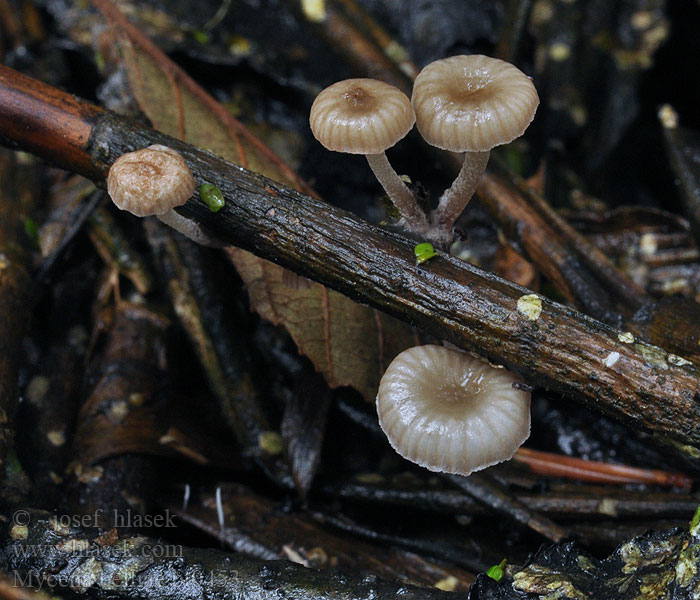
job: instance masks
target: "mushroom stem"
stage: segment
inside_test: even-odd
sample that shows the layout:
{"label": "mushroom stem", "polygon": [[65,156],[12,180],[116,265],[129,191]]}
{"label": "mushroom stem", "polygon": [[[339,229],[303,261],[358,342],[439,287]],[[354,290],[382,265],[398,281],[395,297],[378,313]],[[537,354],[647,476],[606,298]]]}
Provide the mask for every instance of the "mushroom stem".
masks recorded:
{"label": "mushroom stem", "polygon": [[433,224],[442,234],[452,240],[451,229],[471,199],[484,172],[489,159],[490,151],[481,152],[465,152],[463,165],[457,177],[450,187],[443,194],[434,213]]}
{"label": "mushroom stem", "polygon": [[408,229],[416,233],[424,233],[428,228],[428,222],[425,214],[419,206],[413,194],[401,179],[388,161],[385,152],[365,155],[369,165],[375,176],[404,220]]}
{"label": "mushroom stem", "polygon": [[172,209],[167,212],[156,216],[164,223],[175,230],[184,235],[196,243],[200,245],[211,247],[222,247],[225,245],[213,238],[207,233],[195,222],[177,213],[175,210]]}

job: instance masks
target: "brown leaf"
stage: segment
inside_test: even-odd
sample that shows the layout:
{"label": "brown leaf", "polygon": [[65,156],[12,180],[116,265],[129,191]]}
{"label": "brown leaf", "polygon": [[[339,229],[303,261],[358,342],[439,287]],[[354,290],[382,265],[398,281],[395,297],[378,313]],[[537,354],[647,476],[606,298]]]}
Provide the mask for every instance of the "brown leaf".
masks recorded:
{"label": "brown leaf", "polygon": [[310,358],[317,369],[322,372],[331,387],[353,386],[369,401],[374,400],[380,378],[389,361],[402,350],[417,343],[410,328],[379,312],[351,301],[344,296],[315,283],[305,288],[296,288],[289,285],[283,275],[284,270],[270,262],[262,260],[241,249],[229,248],[227,253],[236,266],[247,287],[252,306],[262,317],[275,324],[284,325],[302,353]]}
{"label": "brown leaf", "polygon": [[[246,252],[231,248],[228,254],[247,285],[252,308],[265,318],[286,328],[303,354],[307,355],[331,386],[353,386],[368,400],[374,400],[380,377],[388,363],[397,353],[416,342],[412,328],[317,284],[291,286],[283,281],[284,269]],[[92,0],[120,37],[127,77],[139,106],[157,129],[209,150],[225,159],[306,193],[313,193],[299,177],[171,61],[134,27],[107,0]]]}

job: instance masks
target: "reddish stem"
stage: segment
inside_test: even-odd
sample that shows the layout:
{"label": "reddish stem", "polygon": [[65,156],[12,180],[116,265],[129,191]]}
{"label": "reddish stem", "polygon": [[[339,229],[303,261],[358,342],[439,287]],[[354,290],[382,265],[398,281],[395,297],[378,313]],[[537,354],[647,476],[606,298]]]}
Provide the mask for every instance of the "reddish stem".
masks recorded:
{"label": "reddish stem", "polygon": [[638,483],[673,487],[688,491],[693,481],[684,474],[592,461],[520,447],[516,452],[513,458],[519,462],[527,464],[535,474],[555,477],[563,477],[583,481],[606,483]]}

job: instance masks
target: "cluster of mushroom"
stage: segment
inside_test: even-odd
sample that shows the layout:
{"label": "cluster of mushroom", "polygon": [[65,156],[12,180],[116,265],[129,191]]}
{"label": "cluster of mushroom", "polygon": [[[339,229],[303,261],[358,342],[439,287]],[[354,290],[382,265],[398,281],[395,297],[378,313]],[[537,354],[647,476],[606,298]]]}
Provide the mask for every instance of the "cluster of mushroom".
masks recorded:
{"label": "cluster of mushroom", "polygon": [[[530,78],[509,63],[480,55],[449,57],[429,64],[417,76],[410,101],[400,89],[374,79],[351,79],[335,83],[319,93],[310,111],[310,127],[317,140],[329,150],[365,155],[374,174],[400,214],[403,228],[444,248],[452,242],[454,223],[469,202],[485,169],[491,148],[513,141],[523,133],[533,118],[540,100]],[[530,394],[523,390],[512,373],[455,349],[430,345],[408,349],[395,358],[381,379],[376,403],[380,424],[393,448],[402,456],[430,470],[465,475],[511,458],[530,433]],[[427,216],[419,206],[414,195],[390,165],[384,152],[408,134],[415,123],[425,141],[442,149],[464,153],[463,167],[452,185],[441,195],[437,207]]]}
{"label": "cluster of mushroom", "polygon": [[[373,79],[351,79],[338,82],[323,90],[313,103],[310,114],[311,130],[318,141],[330,150],[365,155],[373,172],[402,217],[402,225],[411,232],[445,247],[451,242],[453,225],[471,198],[484,171],[492,148],[512,141],[522,134],[534,117],[539,100],[532,80],[514,66],[504,61],[481,55],[462,55],[439,60],[427,65],[416,78],[411,99],[395,87]],[[462,169],[451,187],[443,193],[436,208],[428,217],[419,206],[414,195],[390,165],[384,152],[408,134],[415,123],[422,136],[428,143],[439,148],[465,154]]]}

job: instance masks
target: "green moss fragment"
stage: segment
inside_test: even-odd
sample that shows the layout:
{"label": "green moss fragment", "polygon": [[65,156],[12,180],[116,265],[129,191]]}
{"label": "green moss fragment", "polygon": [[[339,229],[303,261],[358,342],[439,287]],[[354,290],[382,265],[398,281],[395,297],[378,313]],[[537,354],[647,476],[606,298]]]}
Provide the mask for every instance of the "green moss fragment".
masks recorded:
{"label": "green moss fragment", "polygon": [[416,258],[416,265],[422,264],[426,262],[432,258],[437,255],[431,243],[418,243],[414,248],[414,254]]}
{"label": "green moss fragment", "polygon": [[506,562],[506,559],[503,559],[499,564],[491,566],[486,570],[485,574],[492,579],[496,581],[500,581],[504,574],[504,570]]}
{"label": "green moss fragment", "polygon": [[690,522],[689,527],[689,532],[694,536],[698,534],[698,527],[700,524],[700,504],[694,514]]}
{"label": "green moss fragment", "polygon": [[221,191],[215,184],[206,183],[199,186],[199,193],[202,200],[207,206],[211,212],[218,212],[225,204],[225,200]]}
{"label": "green moss fragment", "polygon": [[206,45],[210,41],[210,37],[207,33],[203,31],[198,30],[192,32],[192,36],[194,40],[198,43],[202,45]]}
{"label": "green moss fragment", "polygon": [[31,241],[33,246],[37,249],[39,245],[38,226],[34,220],[30,218],[26,218],[24,221],[24,229],[26,234]]}

